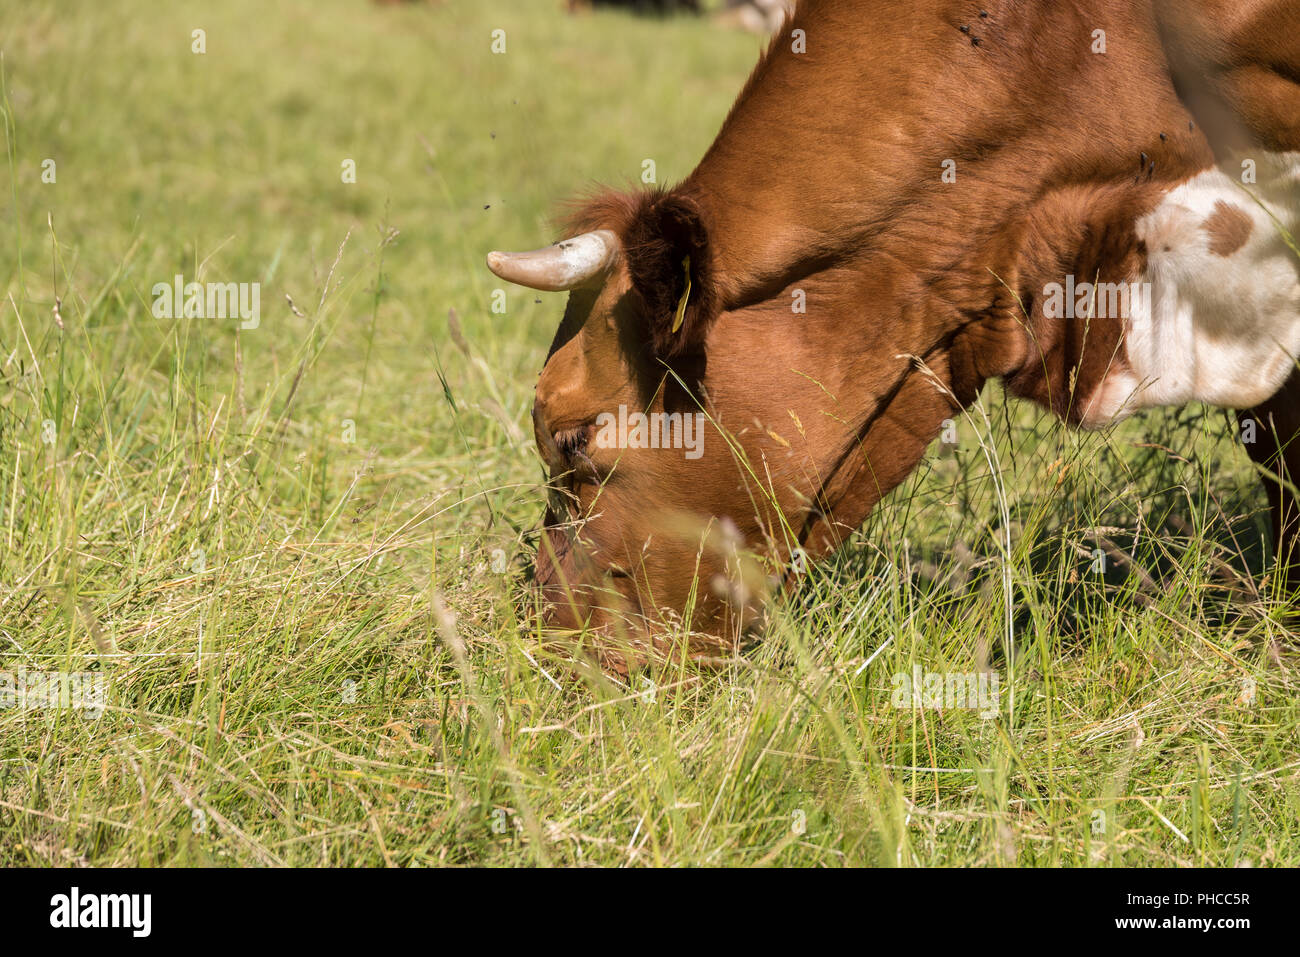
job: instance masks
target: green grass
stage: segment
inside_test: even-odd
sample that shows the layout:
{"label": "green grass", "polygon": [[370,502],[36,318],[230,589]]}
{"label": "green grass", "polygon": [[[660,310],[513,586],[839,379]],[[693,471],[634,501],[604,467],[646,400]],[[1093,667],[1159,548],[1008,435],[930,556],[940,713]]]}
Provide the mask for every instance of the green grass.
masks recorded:
{"label": "green grass", "polygon": [[[558,0],[376,7],[361,0],[147,4],[7,2],[2,9],[6,184],[0,219],[0,671],[101,671],[109,699],[98,719],[70,709],[0,709],[0,865],[660,864],[671,865],[1300,865],[1296,649],[1272,594],[1263,497],[1224,413],[1198,409],[1141,418],[1105,435],[1072,433],[992,387],[960,427],[960,449],[932,457],[835,561],[811,570],[758,644],[721,671],[675,662],[617,681],[575,677],[518,615],[519,574],[543,502],[541,467],[529,445],[532,387],[562,310],[562,297],[509,289],[507,314],[492,314],[485,250],[531,247],[551,238],[554,203],[594,182],[633,183],[650,157],[662,183],[683,177],[706,147],[753,61],[759,41],[700,20],[560,15]],[[261,282],[261,324],[153,317],[151,287],[179,273],[206,281]],[[919,665],[927,672],[994,670],[1002,679],[999,714],[893,707],[891,677]],[[495,28],[506,29],[507,54],[489,52]],[[206,29],[207,53],[191,53],[193,29]],[[41,183],[43,159],[56,160],[57,182]],[[357,183],[341,182],[343,160],[356,161]]]}

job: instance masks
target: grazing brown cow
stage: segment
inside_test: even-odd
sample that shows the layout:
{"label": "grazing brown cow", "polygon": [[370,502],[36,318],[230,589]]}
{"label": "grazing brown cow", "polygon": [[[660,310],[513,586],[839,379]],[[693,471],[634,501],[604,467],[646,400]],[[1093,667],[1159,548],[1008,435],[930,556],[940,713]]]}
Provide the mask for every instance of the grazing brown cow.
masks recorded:
{"label": "grazing brown cow", "polygon": [[659,640],[664,620],[688,618],[696,655],[730,648],[758,611],[765,575],[745,570],[738,547],[766,556],[772,568],[832,551],[911,472],[946,420],[971,402],[989,377],[1084,427],[1101,426],[1145,407],[1202,401],[1248,411],[1271,429],[1251,452],[1284,482],[1270,485],[1283,566],[1296,559],[1298,512],[1288,475],[1300,478],[1300,263],[1292,238],[1300,234],[1300,2],[1285,0],[804,0],[758,64],[700,165],[674,189],[599,196],[571,220],[568,240],[529,254],[491,253],[487,264],[499,277],[537,289],[570,291],[567,309],[536,388],[534,427],[555,488],[536,567],[555,624],[610,638],[604,661],[619,669]]}

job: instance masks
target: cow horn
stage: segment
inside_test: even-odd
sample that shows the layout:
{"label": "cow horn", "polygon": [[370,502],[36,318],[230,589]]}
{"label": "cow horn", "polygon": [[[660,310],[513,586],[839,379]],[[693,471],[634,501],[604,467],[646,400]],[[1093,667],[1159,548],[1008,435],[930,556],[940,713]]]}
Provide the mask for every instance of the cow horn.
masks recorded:
{"label": "cow horn", "polygon": [[585,283],[606,270],[615,258],[620,246],[617,236],[611,231],[602,229],[566,239],[545,248],[527,252],[490,252],[487,257],[488,268],[498,277],[523,286],[546,291],[560,291],[572,289]]}

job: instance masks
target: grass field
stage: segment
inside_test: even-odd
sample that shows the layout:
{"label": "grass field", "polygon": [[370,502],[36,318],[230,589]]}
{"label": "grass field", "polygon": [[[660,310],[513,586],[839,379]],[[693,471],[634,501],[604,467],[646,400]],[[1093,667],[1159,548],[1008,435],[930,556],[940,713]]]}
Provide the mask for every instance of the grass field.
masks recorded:
{"label": "grass field", "polygon": [[[652,158],[662,183],[683,177],[708,144],[754,59],[760,41],[703,20],[561,15],[558,0],[377,7],[361,0],[141,4],[118,0],[0,3],[6,184],[0,212],[0,673],[97,673],[104,708],[0,708],[0,865],[1300,865],[1300,722],[1296,646],[1274,594],[1263,496],[1227,415],[1202,408],[1133,420],[1110,434],[1074,434],[991,386],[958,430],[958,449],[937,452],[832,563],[811,570],[760,641],[721,671],[676,661],[619,681],[576,677],[545,648],[515,598],[544,497],[529,417],[534,382],[562,309],[562,297],[509,288],[506,315],[492,314],[484,252],[549,242],[555,203],[597,181],[629,185]],[[260,321],[155,316],[152,288],[183,280],[260,284]],[[895,675],[992,671],[1001,681],[995,711],[895,707]],[[506,53],[491,53],[494,29],[505,30]]]}

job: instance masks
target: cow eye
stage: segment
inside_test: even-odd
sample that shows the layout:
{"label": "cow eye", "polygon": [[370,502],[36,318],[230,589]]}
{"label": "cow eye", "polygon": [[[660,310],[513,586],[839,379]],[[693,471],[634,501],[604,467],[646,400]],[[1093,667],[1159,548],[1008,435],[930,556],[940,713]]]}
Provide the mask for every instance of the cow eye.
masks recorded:
{"label": "cow eye", "polygon": [[566,461],[571,460],[575,455],[585,452],[588,444],[588,429],[584,426],[559,431],[554,434],[554,439],[557,447]]}

